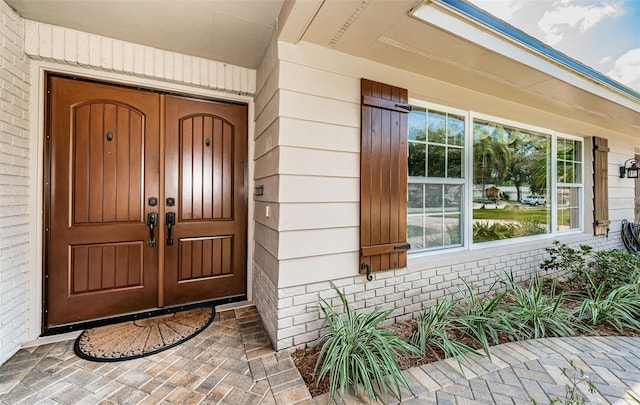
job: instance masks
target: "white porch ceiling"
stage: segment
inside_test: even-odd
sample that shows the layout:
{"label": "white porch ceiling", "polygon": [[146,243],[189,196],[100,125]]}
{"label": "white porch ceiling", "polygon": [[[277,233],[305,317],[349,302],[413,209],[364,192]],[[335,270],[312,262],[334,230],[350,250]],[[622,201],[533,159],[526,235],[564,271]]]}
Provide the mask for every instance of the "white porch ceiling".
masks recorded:
{"label": "white porch ceiling", "polygon": [[196,56],[256,69],[271,37],[280,10],[284,0],[6,0],[22,17],[33,20],[176,52]]}

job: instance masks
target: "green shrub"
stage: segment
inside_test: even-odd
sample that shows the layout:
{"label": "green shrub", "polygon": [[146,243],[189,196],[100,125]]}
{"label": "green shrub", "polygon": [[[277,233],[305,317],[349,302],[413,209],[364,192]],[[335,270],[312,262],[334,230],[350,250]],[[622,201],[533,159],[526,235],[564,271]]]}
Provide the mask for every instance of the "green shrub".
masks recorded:
{"label": "green shrub", "polygon": [[473,223],[473,242],[483,242],[513,238],[516,232],[515,225],[510,223],[503,224],[505,223],[496,222],[491,224],[487,221],[478,221]]}
{"label": "green shrub", "polygon": [[[603,291],[607,293],[621,286],[638,281],[640,273],[640,258],[625,252],[614,249],[596,252],[589,245],[581,245],[579,249],[574,249],[557,241],[553,241],[554,246],[545,249],[551,256],[540,264],[542,270],[560,271],[566,275],[567,281],[575,285],[578,290],[583,290],[592,296],[595,292],[594,286],[604,286]],[[593,279],[594,283],[588,282],[589,278]]]}
{"label": "green shrub", "polygon": [[547,233],[546,225],[536,221],[524,219],[517,222],[509,223],[494,222],[490,224],[488,221],[478,221],[473,223],[473,242],[483,242],[528,236]]}
{"label": "green shrub", "polygon": [[357,394],[357,387],[362,385],[367,396],[371,399],[375,399],[374,384],[387,395],[389,387],[397,397],[401,399],[400,383],[409,389],[408,383],[401,371],[396,359],[396,351],[403,351],[417,353],[417,349],[379,325],[386,320],[392,311],[384,311],[378,307],[368,313],[356,313],[350,306],[343,293],[332,284],[344,307],[344,314],[340,314],[323,298],[319,298],[319,304],[329,328],[318,338],[315,344],[323,344],[314,371],[318,382],[328,375],[330,386],[329,390],[330,398],[334,396],[339,386],[339,395],[343,399],[346,389],[352,386]]}
{"label": "green shrub", "polygon": [[466,360],[465,354],[469,352],[479,354],[475,349],[461,342],[457,341],[449,335],[461,330],[456,317],[452,311],[456,304],[448,300],[442,300],[436,306],[424,311],[419,315],[417,327],[416,331],[411,335],[410,340],[421,352],[424,356],[429,351],[438,358],[440,357],[436,349],[438,349],[444,353],[445,357],[454,357],[462,370],[460,360]]}
{"label": "green shrub", "polygon": [[572,312],[562,306],[563,298],[563,293],[556,294],[555,282],[552,283],[549,294],[543,293],[543,284],[537,275],[533,276],[527,288],[515,283],[512,275],[508,275],[501,278],[507,285],[504,309],[507,314],[507,318],[513,330],[518,330],[521,338],[527,339],[557,336],[571,336],[575,335],[573,328],[583,326],[573,317]]}

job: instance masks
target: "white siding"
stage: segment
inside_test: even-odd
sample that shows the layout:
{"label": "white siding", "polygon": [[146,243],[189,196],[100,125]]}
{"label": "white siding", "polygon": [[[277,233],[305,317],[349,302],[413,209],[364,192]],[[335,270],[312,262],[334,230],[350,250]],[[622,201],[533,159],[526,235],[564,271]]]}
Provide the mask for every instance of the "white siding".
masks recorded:
{"label": "white siding", "polygon": [[278,334],[278,288],[279,268],[278,253],[279,189],[280,180],[278,174],[279,155],[280,151],[278,146],[279,124],[278,120],[279,108],[277,44],[274,38],[269,45],[257,70],[257,88],[255,102],[255,146],[253,159],[255,164],[254,174],[255,186],[264,188],[263,195],[254,197],[254,217],[255,225],[254,238],[248,242],[254,244],[253,277],[253,300],[262,318],[267,332],[275,346]]}
{"label": "white siding", "polygon": [[[277,304],[277,310],[262,311],[275,316],[275,331],[269,330],[278,350],[307,344],[317,337],[323,324],[317,308],[318,295],[336,301],[329,279],[342,288],[356,309],[379,306],[393,310],[392,321],[410,319],[445,296],[465,279],[479,292],[485,292],[493,283],[497,273],[512,272],[518,280],[524,280],[538,269],[553,238],[524,242],[515,241],[498,249],[478,247],[465,251],[410,255],[408,268],[374,274],[372,283],[358,274],[359,220],[360,77],[364,77],[407,88],[411,97],[513,120],[587,138],[596,135],[610,139],[609,169],[611,232],[608,238],[590,236],[590,226],[585,226],[585,233],[558,236],[563,242],[573,245],[588,243],[598,249],[622,247],[620,236],[620,218],[633,219],[633,181],[617,178],[619,164],[631,156],[633,147],[640,150],[640,142],[630,136],[608,130],[604,118],[601,126],[590,125],[570,118],[538,110],[380,64],[302,42],[297,44],[278,43],[278,60],[270,73],[261,72],[269,94],[258,94],[258,104],[264,105],[262,113],[258,112],[256,127],[263,129],[256,134],[256,180],[277,189],[257,198],[255,219],[259,224],[256,233],[256,258],[277,288],[277,301],[270,296],[270,305]],[[591,180],[585,181],[585,222],[591,222]],[[587,147],[585,176],[591,177],[590,151]],[[268,219],[262,213],[268,205],[271,214]],[[277,84],[272,76],[278,72]]]}
{"label": "white siding", "polygon": [[7,360],[27,338],[28,312],[28,223],[30,214],[28,200],[30,190],[28,186],[29,154],[28,114],[29,102],[29,60],[23,52],[23,20],[0,0],[0,364]]}

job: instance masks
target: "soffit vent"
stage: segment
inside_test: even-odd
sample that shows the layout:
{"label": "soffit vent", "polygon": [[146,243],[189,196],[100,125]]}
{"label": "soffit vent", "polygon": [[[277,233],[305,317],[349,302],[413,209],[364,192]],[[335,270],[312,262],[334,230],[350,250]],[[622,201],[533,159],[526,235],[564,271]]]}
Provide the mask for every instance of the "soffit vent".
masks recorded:
{"label": "soffit vent", "polygon": [[373,0],[362,0],[357,8],[351,15],[338,31],[333,37],[329,43],[332,48],[342,37],[346,32],[359,17],[366,8]]}

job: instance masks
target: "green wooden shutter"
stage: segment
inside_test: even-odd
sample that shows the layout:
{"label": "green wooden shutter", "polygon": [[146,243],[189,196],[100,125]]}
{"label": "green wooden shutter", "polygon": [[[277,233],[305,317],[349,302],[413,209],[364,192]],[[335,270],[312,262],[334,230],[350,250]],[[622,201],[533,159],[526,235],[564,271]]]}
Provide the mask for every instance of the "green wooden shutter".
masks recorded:
{"label": "green wooden shutter", "polygon": [[407,135],[409,106],[408,101],[408,90],[363,79],[361,79],[361,177],[360,272],[364,273],[406,267],[408,246],[407,241]]}
{"label": "green wooden shutter", "polygon": [[609,218],[608,199],[608,139],[597,137],[593,137],[592,141],[593,149],[593,203],[594,209],[593,213],[594,217],[594,235],[603,235],[607,233],[610,222]]}

